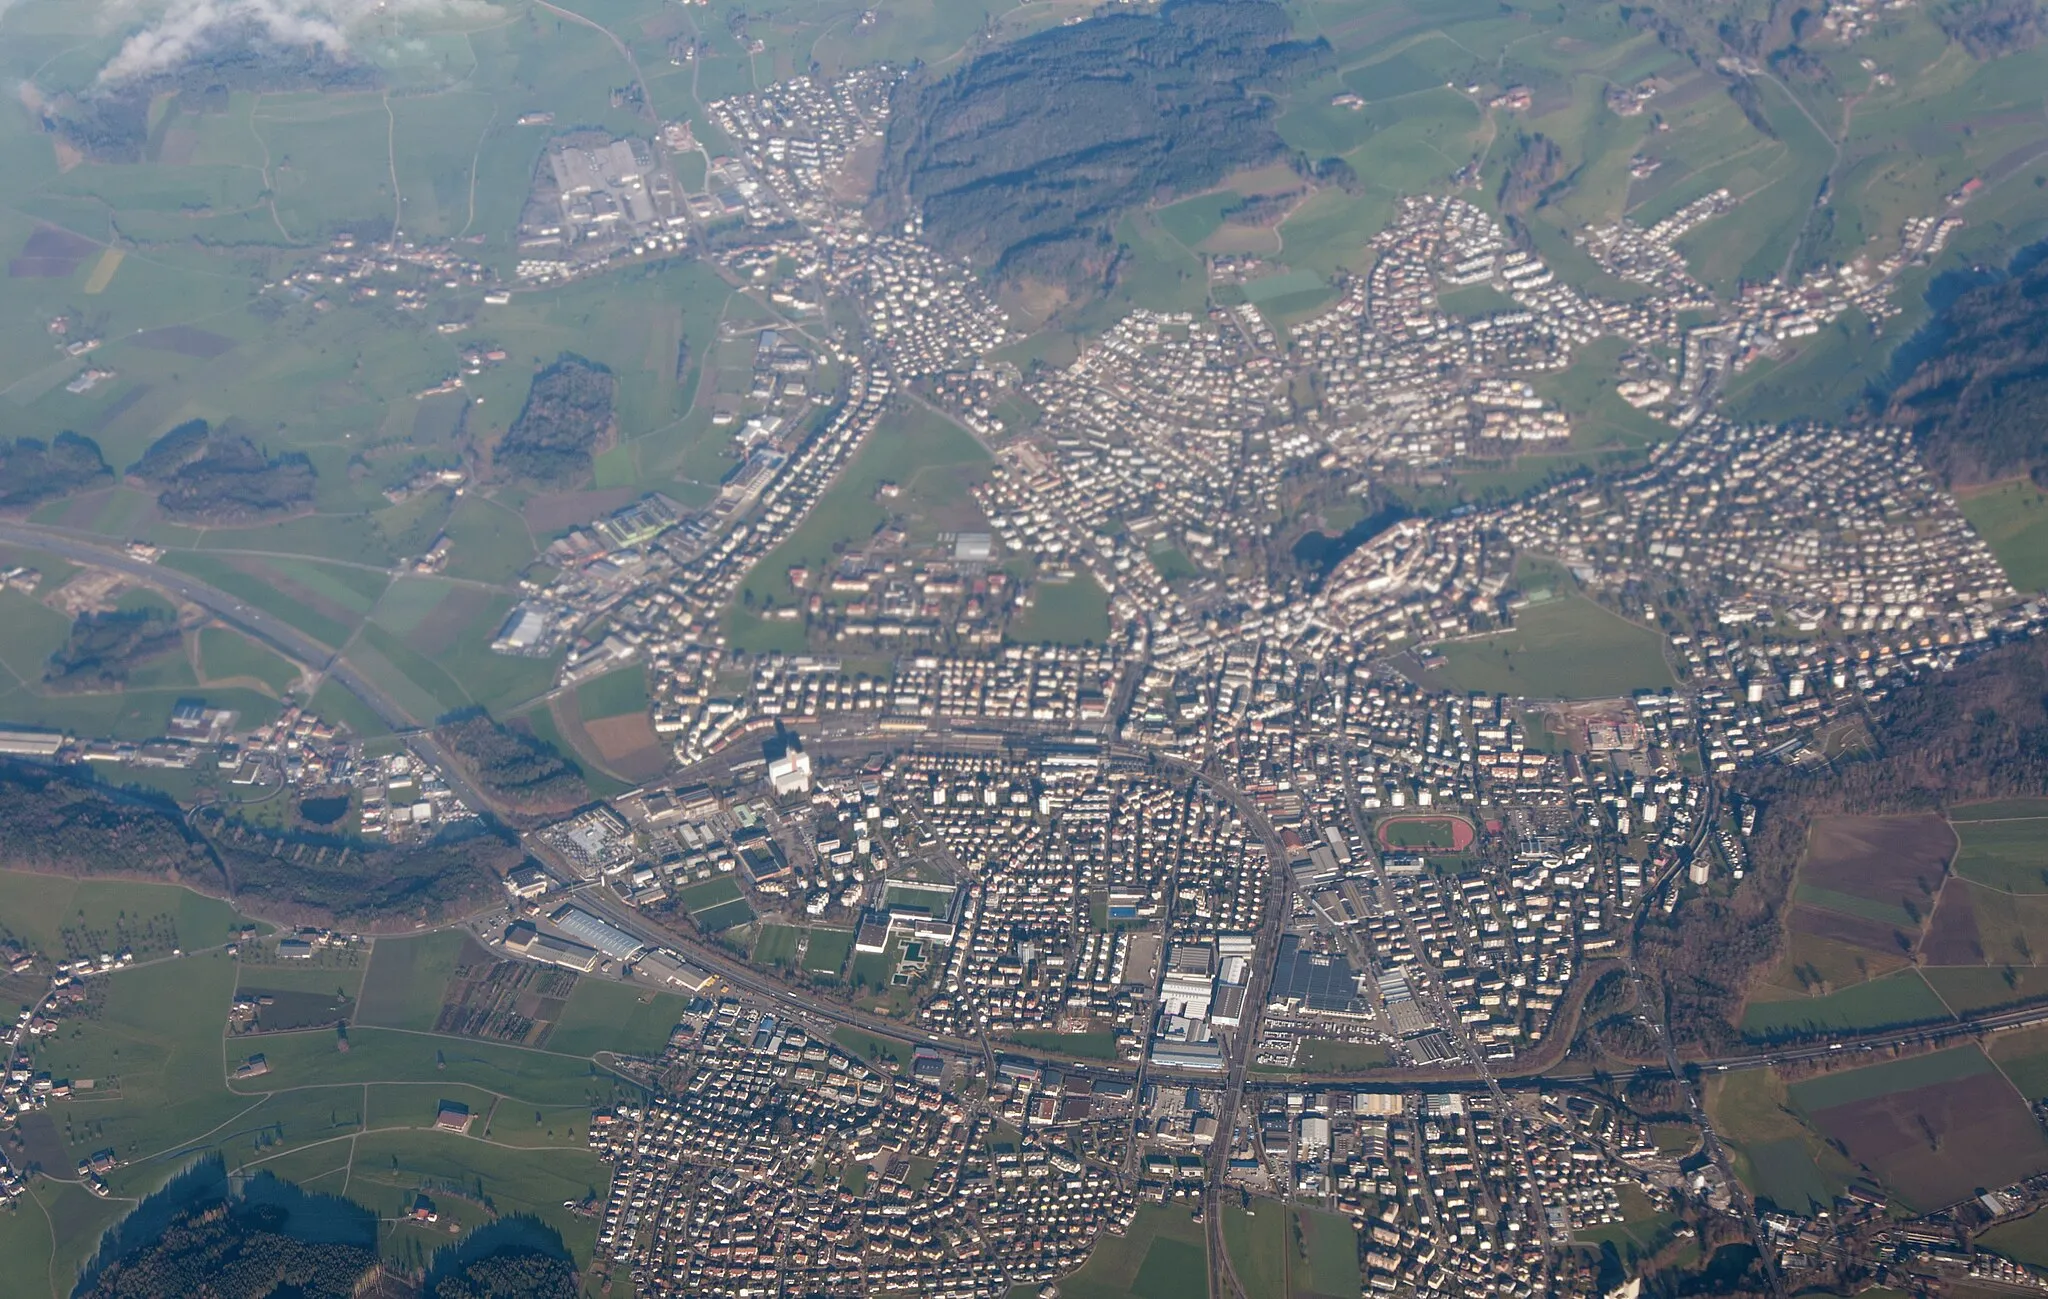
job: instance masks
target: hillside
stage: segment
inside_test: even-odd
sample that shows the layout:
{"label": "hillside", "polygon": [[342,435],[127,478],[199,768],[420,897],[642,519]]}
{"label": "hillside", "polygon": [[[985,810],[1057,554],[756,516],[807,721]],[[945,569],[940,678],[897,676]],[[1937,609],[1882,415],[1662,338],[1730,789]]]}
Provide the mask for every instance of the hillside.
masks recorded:
{"label": "hillside", "polygon": [[1671,915],[1646,922],[1640,932],[1640,960],[1663,984],[1672,1032],[1680,1048],[1726,1049],[1736,1042],[1735,1026],[1751,976],[1774,957],[1782,936],[1776,918],[1784,905],[1812,818],[1829,813],[1875,814],[1933,810],[1961,801],[2048,794],[2048,642],[2032,640],[2002,647],[1950,672],[1900,687],[1877,720],[1878,754],[1817,773],[1784,767],[1758,768],[1745,776],[1739,790],[1765,808],[1749,850],[1753,870],[1731,895],[1690,894]]}
{"label": "hillside", "polygon": [[1253,91],[1281,86],[1322,65],[1330,56],[1324,43],[1293,41],[1286,13],[1278,4],[1179,0],[1152,14],[1116,14],[1052,30],[985,53],[944,79],[907,78],[894,98],[876,204],[885,224],[921,216],[926,239],[1009,280],[1033,278],[1073,285],[1113,274],[1116,253],[1113,230],[1122,212],[1148,201],[1209,187],[1236,169],[1269,161],[1286,151],[1272,124],[1277,105]]}
{"label": "hillside", "polygon": [[1954,484],[1977,483],[2035,470],[2048,462],[2048,261],[2008,279],[1973,290],[1955,301],[1937,324],[1947,334],[1939,351],[1921,363],[1892,394],[1885,418],[1914,428],[1930,464]]}
{"label": "hillside", "polygon": [[359,929],[402,928],[471,911],[496,895],[501,874],[522,862],[524,855],[509,835],[486,833],[399,847],[345,840],[285,841],[218,818],[197,817],[190,827],[171,805],[110,789],[82,773],[0,761],[0,868],[64,875],[167,879],[231,898],[247,913],[288,923],[347,923]]}

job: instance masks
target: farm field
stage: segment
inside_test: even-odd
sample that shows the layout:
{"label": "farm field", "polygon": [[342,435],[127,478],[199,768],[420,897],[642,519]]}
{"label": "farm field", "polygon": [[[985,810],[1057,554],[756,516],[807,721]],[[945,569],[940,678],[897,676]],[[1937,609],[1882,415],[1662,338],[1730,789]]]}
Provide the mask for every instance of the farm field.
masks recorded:
{"label": "farm field", "polygon": [[1993,1226],[1975,1235],[1972,1242],[1975,1247],[2015,1261],[2039,1267],[2048,1266],[2048,1216],[2038,1211],[2029,1216]]}
{"label": "farm field", "polygon": [[[1985,963],[1966,886],[1947,878],[1949,860],[1956,855],[1957,831],[1937,815],[1884,817],[1826,816],[1814,820],[1793,880],[1792,905],[1785,910],[1786,942],[1778,962],[1754,990],[1742,1024],[1752,1038],[1876,1026],[1875,1016],[1912,1016],[1897,1022],[1947,1017],[1939,999],[1929,996],[1929,980],[1940,986],[1936,967]],[[1916,962],[1929,967],[1918,973],[1901,969]]]}
{"label": "farm field", "polygon": [[573,1055],[593,1055],[601,1051],[652,1057],[664,1049],[686,1003],[685,998],[604,979],[581,977],[547,1043],[551,1051]]}
{"label": "farm field", "polygon": [[328,1029],[266,1036],[258,1043],[270,1067],[265,1076],[232,1084],[239,1094],[254,1095],[294,1086],[330,1086],[389,1082],[464,1083],[538,1105],[588,1104],[610,1095],[617,1077],[595,1066],[587,1056],[576,1056],[429,1033],[350,1026],[345,1036]]}
{"label": "farm field", "polygon": [[1497,634],[1437,646],[1446,663],[1439,673],[1457,689],[1538,698],[1586,699],[1625,696],[1639,689],[1662,688],[1673,684],[1659,636],[1575,594],[1528,607],[1518,613],[1515,628]]}
{"label": "farm field", "polygon": [[2048,894],[2048,818],[2048,810],[2031,801],[2023,809],[2036,812],[2036,819],[1982,817],[1956,821],[1955,830],[1960,843],[1953,866],[1958,877],[2010,894]]}
{"label": "farm field", "polygon": [[1773,1001],[1753,1001],[1745,1010],[1740,1026],[1743,1036],[1753,1041],[1768,1041],[1833,1032],[1858,1032],[1899,1025],[1938,1021],[1953,1017],[1917,970],[1906,970],[1824,995]]}
{"label": "farm field", "polygon": [[425,1032],[432,1029],[438,1019],[446,988],[458,965],[476,964],[490,958],[466,933],[450,930],[417,937],[377,939],[373,946],[370,964],[364,976],[358,1020],[363,1024]]}
{"label": "farm field", "polygon": [[1791,1086],[1791,1103],[1824,1135],[1869,1169],[1907,1203],[1925,1213],[1971,1195],[1977,1186],[2002,1186],[2048,1169],[2048,1142],[2017,1089],[1975,1046],[1828,1075]]}
{"label": "farm field", "polygon": [[1207,1292],[1209,1281],[1205,1239],[1201,1224],[1193,1222],[1185,1208],[1148,1204],[1140,1206],[1136,1219],[1125,1235],[1104,1237],[1084,1266],[1060,1282],[1061,1295],[1074,1299],[1183,1299]]}
{"label": "farm field", "polygon": [[1985,540],[2017,589],[2024,591],[2048,590],[2048,496],[2025,478],[1991,485],[1958,495],[1958,503],[1966,519]]}
{"label": "farm field", "polygon": [[2011,1081],[2023,1097],[2030,1101],[2048,1100],[2048,1027],[2035,1026],[1993,1036],[1988,1045],[1989,1057]]}
{"label": "farm field", "polygon": [[174,946],[195,953],[233,940],[246,921],[228,903],[180,886],[133,881],[92,880],[0,870],[0,926],[54,960],[72,959],[130,946],[140,960],[167,954]]}
{"label": "farm field", "polygon": [[1751,1070],[1712,1075],[1705,1080],[1703,1100],[1716,1129],[1732,1149],[1737,1173],[1754,1194],[1792,1212],[1807,1213],[1813,1208],[1830,1206],[1855,1174],[1855,1167],[1789,1110],[1785,1087],[1774,1070]]}

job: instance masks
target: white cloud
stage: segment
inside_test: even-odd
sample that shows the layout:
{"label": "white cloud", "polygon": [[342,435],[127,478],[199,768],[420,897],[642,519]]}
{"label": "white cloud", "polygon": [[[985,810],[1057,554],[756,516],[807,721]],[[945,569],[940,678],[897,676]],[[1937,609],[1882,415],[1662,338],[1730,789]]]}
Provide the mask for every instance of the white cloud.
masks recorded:
{"label": "white cloud", "polygon": [[[179,64],[222,32],[246,28],[279,45],[319,47],[337,55],[347,52],[351,30],[369,19],[385,17],[423,19],[478,16],[491,10],[484,0],[170,0],[159,15],[131,34],[98,76],[103,84],[156,73]],[[133,0],[113,0],[107,14],[115,16],[134,12]],[[15,0],[0,0],[1,13]]]}

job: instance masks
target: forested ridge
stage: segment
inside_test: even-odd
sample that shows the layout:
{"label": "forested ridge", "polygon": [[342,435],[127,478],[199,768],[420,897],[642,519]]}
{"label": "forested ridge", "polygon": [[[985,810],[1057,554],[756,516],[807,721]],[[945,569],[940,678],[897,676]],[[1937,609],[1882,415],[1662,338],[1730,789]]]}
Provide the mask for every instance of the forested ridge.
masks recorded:
{"label": "forested ridge", "polygon": [[1207,188],[1234,170],[1271,161],[1287,151],[1272,125],[1277,103],[1253,91],[1281,86],[1326,65],[1331,56],[1326,43],[1294,41],[1286,12],[1267,0],[1178,0],[1151,14],[1117,13],[1058,28],[987,51],[948,77],[907,79],[895,94],[878,185],[877,205],[885,225],[921,216],[927,240],[1009,279],[1033,278],[1073,285],[1110,275],[1116,260],[1114,228],[1123,212],[1153,200]]}
{"label": "forested ridge", "polygon": [[126,612],[88,612],[75,619],[65,644],[52,655],[45,668],[44,684],[54,692],[116,690],[126,683],[130,669],[182,646],[182,635],[177,621],[148,611]]}
{"label": "forested ridge", "polygon": [[374,1249],[344,1243],[309,1243],[283,1233],[286,1213],[270,1206],[218,1205],[179,1216],[152,1245],[106,1267],[88,1293],[91,1299],[161,1299],[165,1296],[206,1296],[210,1299],[321,1299],[350,1299],[378,1259]]}
{"label": "forested ridge", "polygon": [[1738,792],[1763,807],[1756,834],[1748,846],[1751,869],[1730,895],[1694,894],[1671,915],[1644,923],[1639,934],[1639,958],[1663,987],[1674,1044],[1716,1053],[1737,1045],[1736,1025],[1750,981],[1775,954],[1781,938],[1779,919],[1813,819],[1830,813],[1875,814],[1928,811],[1971,800],[2048,794],[2048,642],[2034,639],[2002,647],[1946,672],[1902,686],[1886,701],[1875,728],[1876,755],[1818,771],[1776,766],[1756,768],[1739,779]]}
{"label": "forested ridge", "polygon": [[1891,395],[1886,419],[1913,428],[1929,464],[1953,484],[1971,484],[2048,467],[2048,260],[2008,279],[1975,289],[1956,300],[1937,322],[1947,335],[1938,353],[1922,362]]}
{"label": "forested ridge", "polygon": [[400,846],[308,837],[283,838],[210,815],[187,820],[165,802],[106,787],[83,773],[0,760],[0,867],[65,875],[163,879],[231,898],[242,910],[290,922],[350,923],[361,929],[441,919],[473,910],[494,896],[501,876],[524,859],[515,838],[505,833],[479,832],[463,838]]}

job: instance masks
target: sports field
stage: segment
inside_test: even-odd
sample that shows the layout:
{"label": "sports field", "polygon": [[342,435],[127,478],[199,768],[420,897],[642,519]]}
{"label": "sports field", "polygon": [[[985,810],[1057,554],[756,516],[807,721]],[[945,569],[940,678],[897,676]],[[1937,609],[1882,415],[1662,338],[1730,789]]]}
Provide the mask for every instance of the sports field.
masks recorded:
{"label": "sports field", "polygon": [[1031,607],[1008,628],[1009,639],[1026,644],[1099,645],[1107,642],[1110,627],[1107,595],[1093,577],[1082,572],[1058,582],[1041,581],[1031,586]]}
{"label": "sports field", "polygon": [[1575,594],[1528,606],[1517,613],[1514,628],[1497,634],[1436,646],[1446,662],[1440,673],[1456,689],[1536,698],[1580,699],[1625,696],[1637,690],[1669,687],[1675,683],[1662,655],[1662,637]]}
{"label": "sports field", "polygon": [[1383,849],[1428,852],[1461,852],[1470,848],[1477,838],[1476,829],[1468,819],[1454,815],[1433,815],[1424,813],[1381,818],[1375,825],[1375,834]]}

